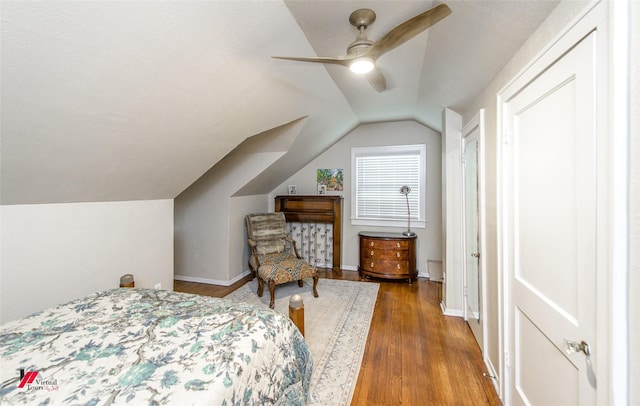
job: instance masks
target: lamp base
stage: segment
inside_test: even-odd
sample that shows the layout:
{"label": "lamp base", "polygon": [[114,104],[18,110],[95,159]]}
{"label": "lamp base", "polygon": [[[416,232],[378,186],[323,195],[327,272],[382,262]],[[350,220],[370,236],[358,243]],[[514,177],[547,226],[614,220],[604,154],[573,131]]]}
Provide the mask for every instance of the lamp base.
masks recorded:
{"label": "lamp base", "polygon": [[409,230],[408,230],[401,233],[405,236],[416,236],[416,233]]}

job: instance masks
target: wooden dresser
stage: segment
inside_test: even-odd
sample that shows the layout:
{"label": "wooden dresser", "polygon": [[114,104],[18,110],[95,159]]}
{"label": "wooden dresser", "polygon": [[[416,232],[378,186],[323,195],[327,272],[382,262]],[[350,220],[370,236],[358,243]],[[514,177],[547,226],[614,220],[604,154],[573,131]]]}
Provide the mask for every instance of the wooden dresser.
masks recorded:
{"label": "wooden dresser", "polygon": [[405,236],[400,233],[368,232],[359,232],[359,238],[360,248],[359,271],[362,277],[372,277],[390,279],[407,279],[411,285],[413,279],[417,277],[416,260],[416,236]]}

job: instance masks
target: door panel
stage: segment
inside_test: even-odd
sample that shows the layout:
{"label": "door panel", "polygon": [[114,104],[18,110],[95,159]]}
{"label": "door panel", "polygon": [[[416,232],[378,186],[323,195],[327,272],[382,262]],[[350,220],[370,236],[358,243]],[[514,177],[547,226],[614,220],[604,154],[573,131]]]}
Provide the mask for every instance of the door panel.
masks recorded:
{"label": "door panel", "polygon": [[478,196],[477,139],[473,139],[465,144],[464,157],[464,189],[465,255],[466,284],[467,304],[467,316],[469,320],[479,321],[480,317],[480,280],[479,267],[478,220]]}
{"label": "door panel", "polygon": [[516,267],[516,279],[536,290],[550,301],[575,316],[576,310],[577,251],[576,250],[578,214],[576,210],[577,168],[575,157],[578,144],[584,141],[576,137],[575,96],[575,78],[557,88],[518,115],[516,124],[517,144],[513,147],[522,152],[517,159],[515,181],[518,209],[516,216],[516,257],[520,260]]}
{"label": "door panel", "polygon": [[463,127],[462,133],[463,139],[463,218],[464,232],[463,259],[465,300],[464,301],[464,315],[484,355],[485,351],[484,342],[484,285],[484,280],[482,263],[480,207],[480,178],[481,174],[480,157],[482,133],[484,124],[484,111],[482,110]]}
{"label": "door panel", "polygon": [[[540,405],[578,405],[579,398],[577,390],[565,390],[569,388],[577,388],[579,370],[572,363],[567,363],[564,355],[552,344],[538,327],[522,313],[517,311],[515,321],[517,334],[516,339],[516,353],[521,365],[517,372],[515,385],[520,397],[526,400],[525,404]],[[530,351],[535,347],[536,351]]]}
{"label": "door panel", "polygon": [[511,301],[509,316],[511,326],[509,352],[513,354],[510,371],[512,403],[538,405],[554,404],[587,405],[595,403],[595,384],[588,379],[593,373],[591,359],[582,353],[566,354],[564,340],[585,341],[595,350],[596,217],[595,80],[595,34],[592,33],[517,93],[506,105],[506,127],[509,135],[506,149],[508,178],[506,188],[511,191],[508,206],[506,234],[509,240],[507,251]]}

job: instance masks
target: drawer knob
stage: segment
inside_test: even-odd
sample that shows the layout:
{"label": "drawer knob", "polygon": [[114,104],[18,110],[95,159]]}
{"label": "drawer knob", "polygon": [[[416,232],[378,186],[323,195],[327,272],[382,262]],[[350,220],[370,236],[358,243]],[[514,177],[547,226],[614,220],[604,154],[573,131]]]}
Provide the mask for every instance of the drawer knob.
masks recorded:
{"label": "drawer knob", "polygon": [[372,247],[374,246],[374,242],[372,240],[370,243],[371,248]]}
{"label": "drawer knob", "polygon": [[400,258],[400,252],[397,252],[397,257]]}
{"label": "drawer knob", "polygon": [[374,255],[374,251],[372,249],[370,252],[371,257],[372,256]]}
{"label": "drawer knob", "polygon": [[374,262],[371,262],[370,267],[373,268],[374,266]]}
{"label": "drawer knob", "polygon": [[400,248],[400,246],[401,246],[399,242],[397,242],[397,247]]}
{"label": "drawer knob", "polygon": [[400,264],[397,264],[397,269],[400,269],[401,268]]}

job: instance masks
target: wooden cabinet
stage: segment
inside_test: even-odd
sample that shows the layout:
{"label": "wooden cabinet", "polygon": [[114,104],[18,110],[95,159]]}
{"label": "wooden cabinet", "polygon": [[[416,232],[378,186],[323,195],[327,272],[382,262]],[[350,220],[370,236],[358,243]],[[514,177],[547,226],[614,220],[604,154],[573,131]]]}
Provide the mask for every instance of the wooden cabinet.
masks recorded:
{"label": "wooden cabinet", "polygon": [[367,232],[359,232],[360,248],[360,257],[359,272],[364,277],[372,277],[390,279],[407,279],[411,285],[413,279],[417,277],[416,260],[416,236],[405,236],[399,233]]}
{"label": "wooden cabinet", "polygon": [[341,264],[342,211],[342,196],[336,195],[286,195],[284,196],[275,196],[275,212],[283,211],[287,221],[305,223],[329,223],[333,225],[333,272],[339,272]]}

